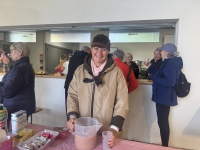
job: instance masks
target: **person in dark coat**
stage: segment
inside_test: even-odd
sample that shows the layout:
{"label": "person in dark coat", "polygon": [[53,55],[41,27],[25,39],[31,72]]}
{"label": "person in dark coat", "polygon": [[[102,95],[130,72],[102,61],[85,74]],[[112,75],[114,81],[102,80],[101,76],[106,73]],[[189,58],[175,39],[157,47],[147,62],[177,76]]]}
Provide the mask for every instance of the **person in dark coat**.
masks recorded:
{"label": "person in dark coat", "polygon": [[67,98],[68,93],[67,93],[69,85],[73,77],[74,73],[78,66],[81,66],[79,65],[83,64],[85,56],[90,53],[91,53],[91,49],[89,47],[85,46],[83,47],[82,47],[80,51],[75,52],[73,56],[70,59],[68,67],[68,73],[66,77],[65,86],[64,84],[65,92],[65,101]]}
{"label": "person in dark coat", "polygon": [[24,110],[27,112],[27,116],[31,115],[31,114],[35,113],[36,106],[35,97],[34,85],[35,83],[35,74],[31,64],[30,63],[29,59],[30,51],[28,44],[20,42],[16,43],[13,43],[10,47],[10,56],[12,60],[14,63],[10,66],[10,70],[4,76],[1,82],[0,83],[0,97],[1,103],[3,103],[6,108],[8,112],[8,125],[9,125],[11,118],[11,114],[20,110]]}
{"label": "person in dark coat", "polygon": [[[150,62],[150,63],[155,65],[158,70],[162,64],[161,53],[160,55],[160,50],[157,50],[157,48],[154,52],[154,57]],[[159,49],[159,48],[158,47],[158,49]]]}
{"label": "person in dark coat", "polygon": [[[151,64],[155,64],[154,65],[158,70],[162,64],[162,60],[160,52],[161,51],[156,49],[154,52],[154,57],[150,62]],[[146,69],[148,70],[146,71],[149,77],[150,75],[151,77],[151,73],[150,69]]]}
{"label": "person in dark coat", "polygon": [[170,131],[168,118],[170,110],[170,106],[175,106],[178,104],[177,101],[177,95],[174,88],[173,87],[178,83],[179,73],[183,66],[183,62],[181,57],[177,57],[178,55],[177,48],[174,44],[168,43],[163,46],[157,49],[161,51],[162,63],[162,64],[159,69],[153,64],[144,64],[148,66],[151,72],[151,74],[150,79],[153,80],[153,90],[152,99],[156,104],[156,109],[158,120],[158,125],[159,125],[162,144],[162,146],[164,146],[168,147],[169,137]]}
{"label": "person in dark coat", "polygon": [[139,69],[138,65],[134,62],[133,61],[132,62],[133,58],[132,54],[128,53],[127,53],[125,57],[125,62],[124,63],[128,64],[131,68],[134,73],[136,79],[138,79],[139,75]]}

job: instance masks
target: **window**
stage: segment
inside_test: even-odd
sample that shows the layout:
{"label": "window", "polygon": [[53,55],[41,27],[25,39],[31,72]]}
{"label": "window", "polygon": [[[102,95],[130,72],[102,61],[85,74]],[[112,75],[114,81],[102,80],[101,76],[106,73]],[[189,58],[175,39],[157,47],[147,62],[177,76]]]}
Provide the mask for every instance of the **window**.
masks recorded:
{"label": "window", "polygon": [[36,32],[34,31],[30,31],[32,32],[6,32],[5,35],[5,41],[8,42],[36,42]]}
{"label": "window", "polygon": [[78,31],[74,32],[76,31],[72,32],[73,31],[67,32],[61,32],[51,31],[50,40],[50,42],[63,42],[78,43],[89,43],[91,38],[91,32],[87,31],[83,32],[85,31],[77,32]]}
{"label": "window", "polygon": [[140,31],[142,32],[136,31],[137,32],[131,31],[125,31],[117,32],[119,31],[114,32],[110,31],[112,32],[109,32],[109,38],[112,43],[124,43],[141,42],[159,42],[159,31]]}

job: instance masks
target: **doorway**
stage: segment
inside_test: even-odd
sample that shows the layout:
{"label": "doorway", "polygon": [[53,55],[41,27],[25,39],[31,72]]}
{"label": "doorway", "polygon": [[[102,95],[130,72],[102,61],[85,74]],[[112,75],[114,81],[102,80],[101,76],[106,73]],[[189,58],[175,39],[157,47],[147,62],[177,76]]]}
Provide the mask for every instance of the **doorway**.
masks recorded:
{"label": "doorway", "polygon": [[55,67],[60,63],[60,57],[62,54],[66,54],[68,57],[69,60],[69,55],[73,53],[73,50],[61,47],[60,47],[53,45],[45,43],[45,69],[49,74],[53,74],[56,73]]}

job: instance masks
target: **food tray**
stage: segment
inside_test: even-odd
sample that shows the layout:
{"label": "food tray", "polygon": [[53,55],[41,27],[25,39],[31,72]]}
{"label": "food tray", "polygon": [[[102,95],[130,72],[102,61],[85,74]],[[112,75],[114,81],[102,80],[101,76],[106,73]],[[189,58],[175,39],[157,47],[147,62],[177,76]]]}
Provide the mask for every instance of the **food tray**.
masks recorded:
{"label": "food tray", "polygon": [[[37,149],[38,150],[44,150],[49,147],[52,143],[54,143],[55,140],[59,133],[55,131],[44,129],[44,130],[39,132],[27,140],[21,143],[17,144],[17,146],[15,146],[21,150],[28,150],[29,148],[22,147],[26,144],[33,143],[31,142],[37,138],[35,137],[37,137],[41,136],[43,132],[48,132],[53,135],[55,136],[51,139],[48,139],[45,145]],[[36,149],[31,149],[34,150]]]}

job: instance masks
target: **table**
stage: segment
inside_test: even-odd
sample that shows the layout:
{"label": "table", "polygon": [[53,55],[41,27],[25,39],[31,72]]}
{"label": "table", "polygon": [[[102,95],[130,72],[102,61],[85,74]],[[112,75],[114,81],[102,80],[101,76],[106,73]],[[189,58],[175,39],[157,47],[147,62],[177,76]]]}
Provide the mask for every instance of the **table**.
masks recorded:
{"label": "table", "polygon": [[[179,150],[175,148],[164,147],[157,145],[150,144],[138,142],[126,140],[121,139],[117,139],[115,143],[115,146],[111,149],[114,150],[150,150]],[[64,140],[60,139],[56,139],[56,141],[49,147],[45,150],[76,150],[75,146],[74,145],[74,135],[70,133],[69,133],[68,137]],[[28,124],[28,128],[33,128],[35,131],[35,133],[39,133],[38,132],[43,130],[44,129],[53,129],[53,127],[38,125],[32,124]],[[97,147],[93,150],[102,150],[102,137],[98,135],[97,138]],[[17,150],[19,148],[13,148],[13,150]],[[11,131],[10,133],[9,131],[9,135],[12,135]]]}

